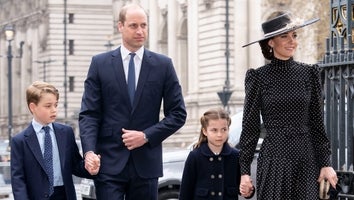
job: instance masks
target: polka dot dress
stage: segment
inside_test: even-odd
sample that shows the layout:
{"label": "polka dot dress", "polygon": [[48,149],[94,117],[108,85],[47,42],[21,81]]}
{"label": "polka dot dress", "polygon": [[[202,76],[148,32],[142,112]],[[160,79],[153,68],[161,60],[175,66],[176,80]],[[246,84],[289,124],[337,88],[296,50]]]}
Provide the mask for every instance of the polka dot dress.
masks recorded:
{"label": "polka dot dress", "polygon": [[244,107],[243,128],[240,140],[240,156],[241,174],[250,174],[250,167],[260,132],[260,117],[262,117],[267,133],[262,145],[257,164],[257,200],[308,200],[319,199],[317,181],[321,167],[330,166],[330,144],[325,132],[322,114],[322,107],[321,88],[318,70],[313,66],[297,62],[292,59],[285,61],[273,59],[271,63],[257,69],[248,70],[245,81],[245,88],[246,94]]}

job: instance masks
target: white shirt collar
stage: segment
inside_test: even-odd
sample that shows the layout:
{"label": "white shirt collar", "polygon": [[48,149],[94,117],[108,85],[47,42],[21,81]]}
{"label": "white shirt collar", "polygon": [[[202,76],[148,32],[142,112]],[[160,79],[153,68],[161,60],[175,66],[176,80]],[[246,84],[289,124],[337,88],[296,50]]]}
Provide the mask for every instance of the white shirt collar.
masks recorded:
{"label": "white shirt collar", "polygon": [[34,119],[32,121],[32,125],[36,133],[40,133],[39,132],[42,128],[44,126],[49,126],[51,130],[53,130],[53,126],[52,123],[51,123],[47,125],[43,125],[38,122]]}
{"label": "white shirt collar", "polygon": [[[123,60],[129,56],[129,53],[131,53],[127,48],[126,49],[122,43],[120,50],[121,48],[121,52],[122,58]],[[143,46],[135,52],[136,56],[138,56],[140,60],[142,60],[144,52],[144,46]]]}

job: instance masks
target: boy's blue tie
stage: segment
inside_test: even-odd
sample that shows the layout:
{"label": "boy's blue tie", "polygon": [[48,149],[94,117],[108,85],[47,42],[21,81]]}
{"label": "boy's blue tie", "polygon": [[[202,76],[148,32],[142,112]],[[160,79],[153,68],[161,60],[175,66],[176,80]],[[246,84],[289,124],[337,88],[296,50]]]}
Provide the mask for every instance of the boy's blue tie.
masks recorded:
{"label": "boy's blue tie", "polygon": [[48,175],[50,185],[49,188],[49,195],[50,195],[54,192],[53,183],[54,179],[53,166],[53,159],[52,146],[52,142],[50,132],[50,127],[48,126],[44,126],[43,129],[45,131],[44,146],[44,161],[45,165]]}
{"label": "boy's blue tie", "polygon": [[133,53],[129,53],[130,57],[128,73],[128,90],[131,103],[131,105],[133,105],[135,92],[135,71],[134,56],[137,54]]}

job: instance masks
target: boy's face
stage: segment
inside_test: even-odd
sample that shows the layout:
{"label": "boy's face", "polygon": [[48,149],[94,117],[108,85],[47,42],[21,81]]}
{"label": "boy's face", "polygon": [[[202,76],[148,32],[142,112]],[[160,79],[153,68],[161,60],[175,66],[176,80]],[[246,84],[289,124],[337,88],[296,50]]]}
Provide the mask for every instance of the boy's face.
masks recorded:
{"label": "boy's face", "polygon": [[33,114],[34,119],[38,122],[44,125],[54,122],[56,118],[57,112],[58,100],[57,100],[55,95],[50,93],[47,93],[43,94],[40,100],[37,105],[33,103],[30,103],[30,108]]}

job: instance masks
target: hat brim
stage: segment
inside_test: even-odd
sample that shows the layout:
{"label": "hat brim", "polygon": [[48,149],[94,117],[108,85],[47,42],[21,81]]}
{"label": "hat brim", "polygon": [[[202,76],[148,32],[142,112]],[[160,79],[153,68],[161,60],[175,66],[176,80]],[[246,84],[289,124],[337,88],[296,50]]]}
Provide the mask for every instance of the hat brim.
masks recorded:
{"label": "hat brim", "polygon": [[268,39],[281,34],[301,28],[314,23],[320,20],[319,18],[315,18],[304,22],[303,24],[290,27],[280,31],[276,31],[276,32],[265,35],[262,39],[259,39],[257,40],[242,46],[242,47],[246,47],[255,43]]}

